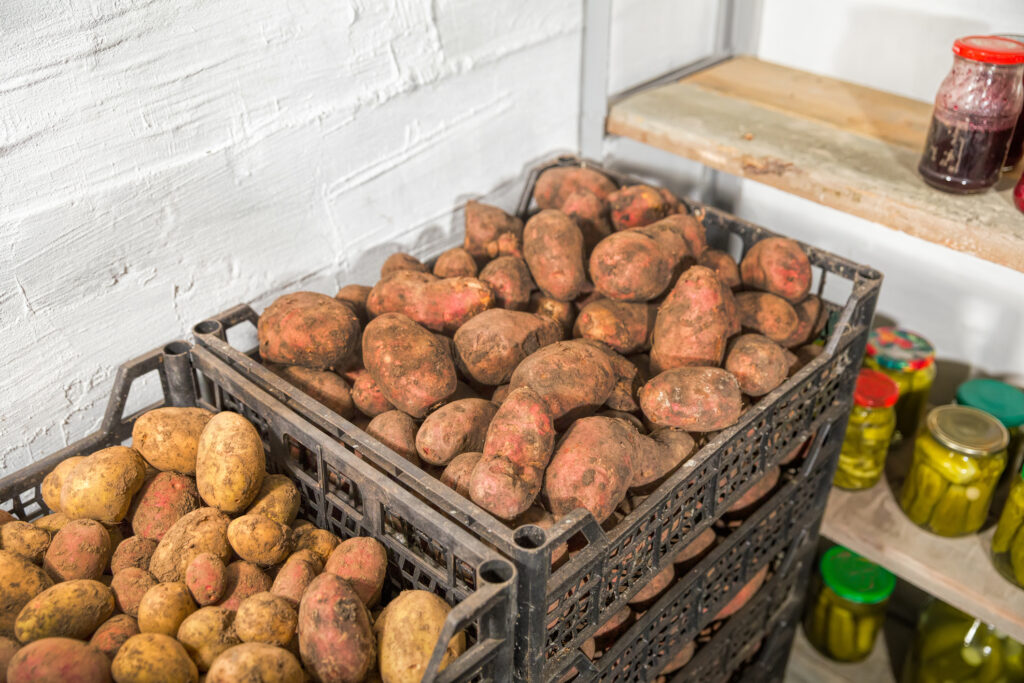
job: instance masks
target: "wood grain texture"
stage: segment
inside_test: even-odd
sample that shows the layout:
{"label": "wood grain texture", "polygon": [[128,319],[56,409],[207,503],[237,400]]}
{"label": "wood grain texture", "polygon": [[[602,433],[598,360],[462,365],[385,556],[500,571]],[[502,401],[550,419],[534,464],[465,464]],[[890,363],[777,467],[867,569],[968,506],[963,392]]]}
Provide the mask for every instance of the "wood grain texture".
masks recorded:
{"label": "wood grain texture", "polygon": [[677,154],[732,174],[749,178],[831,207],[1019,271],[1024,271],[1024,217],[1014,208],[1009,190],[963,197],[928,188],[915,172],[929,119],[930,105],[748,58],[739,58],[671,84],[641,92],[614,104],[608,116],[607,130]]}

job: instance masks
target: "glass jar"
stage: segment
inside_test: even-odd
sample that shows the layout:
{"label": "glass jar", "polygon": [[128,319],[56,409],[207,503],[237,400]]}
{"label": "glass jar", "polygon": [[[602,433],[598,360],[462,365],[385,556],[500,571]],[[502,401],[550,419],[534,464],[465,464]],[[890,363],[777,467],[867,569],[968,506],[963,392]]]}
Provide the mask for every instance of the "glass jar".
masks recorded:
{"label": "glass jar", "polygon": [[900,493],[901,508],[914,523],[938,535],[950,537],[975,533],[985,521],[997,482],[1006,462],[1007,431],[997,419],[977,409],[958,405],[944,405],[932,409],[926,420],[927,429],[916,439],[912,464]]}
{"label": "glass jar", "polygon": [[895,586],[895,577],[885,569],[868,561],[844,547],[834,546],[825,552],[819,564],[819,575],[815,580],[816,592],[808,602],[803,624],[808,640],[822,654],[836,661],[851,662],[863,660],[871,653],[876,637],[884,622],[887,602]]}
{"label": "glass jar", "polygon": [[905,664],[901,683],[944,683],[948,682],[969,683],[1000,683],[1007,680],[1005,672],[1004,639],[994,628],[936,599],[926,607],[919,620],[916,637]]}
{"label": "glass jar", "polygon": [[994,564],[1002,575],[1019,586],[1024,588],[1024,531],[1021,530],[1024,525],[1024,471],[1013,484],[1002,510],[992,541],[991,551]]}
{"label": "glass jar", "polygon": [[[1022,112],[1015,126],[1003,168],[1004,172],[1013,170],[1024,155],[1024,109]],[[997,37],[1013,40],[1024,45],[1024,35],[1016,34],[1001,34]]]}
{"label": "glass jar", "polygon": [[899,396],[898,387],[893,380],[881,372],[865,368],[860,370],[854,393],[854,403],[849,418],[833,483],[838,487],[851,490],[859,490],[873,487],[881,478],[896,420],[894,406]]}
{"label": "glass jar", "polygon": [[982,191],[992,186],[998,180],[1024,100],[1024,46],[1014,40],[993,36],[970,36],[954,41],[954,65],[938,90],[924,151],[918,169],[926,183],[941,190],[962,194]]}
{"label": "glass jar", "polygon": [[891,444],[896,447],[904,438],[913,439],[926,411],[930,391],[936,375],[935,356],[934,348],[926,339],[910,331],[895,327],[879,327],[870,332],[866,348],[865,365],[872,369],[881,371],[896,382],[899,392],[899,398],[895,406],[896,427]]}
{"label": "glass jar", "polygon": [[976,378],[963,383],[957,388],[956,403],[976,408],[990,414],[1001,422],[1008,431],[1010,439],[1007,450],[1007,465],[998,486],[994,504],[997,510],[1015,473],[1020,471],[1022,464],[1022,431],[1021,427],[1024,423],[1024,391],[1004,382],[986,378]]}

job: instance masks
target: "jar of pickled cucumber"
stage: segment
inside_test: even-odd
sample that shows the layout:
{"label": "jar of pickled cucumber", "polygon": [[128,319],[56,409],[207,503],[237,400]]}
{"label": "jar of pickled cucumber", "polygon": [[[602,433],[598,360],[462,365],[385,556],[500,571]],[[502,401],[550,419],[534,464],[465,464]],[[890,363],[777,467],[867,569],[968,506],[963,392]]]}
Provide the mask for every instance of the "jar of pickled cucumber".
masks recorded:
{"label": "jar of pickled cucumber", "polygon": [[870,368],[880,370],[896,382],[900,395],[896,405],[896,428],[891,445],[896,446],[904,439],[913,439],[926,411],[930,390],[936,376],[935,353],[933,346],[922,337],[912,332],[895,327],[880,327],[870,332],[866,348],[865,365]]}
{"label": "jar of pickled cucumber", "polygon": [[842,546],[834,546],[825,552],[819,564],[819,575],[816,579],[816,592],[809,598],[803,624],[805,632],[812,645],[824,655],[836,661],[851,662],[863,660],[871,653],[876,637],[883,624],[888,600],[895,586],[895,577],[885,569],[870,562]]}
{"label": "jar of pickled cucumber", "polygon": [[1024,470],[1013,484],[1001,513],[992,541],[992,556],[994,564],[1002,575],[1019,586],[1024,588],[1024,525]]}
{"label": "jar of pickled cucumber", "polygon": [[1004,649],[1005,639],[994,628],[936,599],[924,611],[919,619],[917,636],[905,664],[901,683],[943,683],[947,682],[1002,683],[1008,680]]}
{"label": "jar of pickled cucumber", "polygon": [[854,392],[854,404],[851,410],[833,484],[844,489],[857,490],[869,488],[875,485],[881,477],[896,421],[894,407],[899,395],[898,387],[894,381],[881,372],[865,368],[860,370]]}
{"label": "jar of pickled cucumber", "polygon": [[1021,428],[1024,423],[1024,391],[1001,381],[985,378],[976,378],[963,383],[957,388],[956,403],[980,409],[998,419],[1006,428],[1010,436],[1007,452],[1007,466],[1000,484],[1007,482],[1021,469],[1022,463],[1021,445],[1022,447]]}
{"label": "jar of pickled cucumber", "polygon": [[961,405],[943,405],[930,410],[926,422],[927,428],[916,439],[912,464],[900,493],[900,505],[911,520],[920,526],[939,535],[952,537],[976,532],[985,521],[996,485],[1006,463],[1007,431],[999,421],[981,410]]}

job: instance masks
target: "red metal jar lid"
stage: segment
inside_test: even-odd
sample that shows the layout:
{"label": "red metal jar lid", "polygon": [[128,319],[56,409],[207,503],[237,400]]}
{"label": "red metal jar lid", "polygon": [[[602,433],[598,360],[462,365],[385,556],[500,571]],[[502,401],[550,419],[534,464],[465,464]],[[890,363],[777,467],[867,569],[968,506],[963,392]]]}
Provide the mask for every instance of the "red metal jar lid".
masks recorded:
{"label": "red metal jar lid", "polygon": [[954,42],[953,53],[970,60],[994,64],[1009,65],[1024,63],[1024,44],[1012,39],[998,36],[980,36],[976,35],[958,39]]}
{"label": "red metal jar lid", "polygon": [[896,382],[881,372],[866,368],[860,370],[854,392],[854,399],[857,405],[875,408],[884,408],[894,406],[899,396],[899,390]]}

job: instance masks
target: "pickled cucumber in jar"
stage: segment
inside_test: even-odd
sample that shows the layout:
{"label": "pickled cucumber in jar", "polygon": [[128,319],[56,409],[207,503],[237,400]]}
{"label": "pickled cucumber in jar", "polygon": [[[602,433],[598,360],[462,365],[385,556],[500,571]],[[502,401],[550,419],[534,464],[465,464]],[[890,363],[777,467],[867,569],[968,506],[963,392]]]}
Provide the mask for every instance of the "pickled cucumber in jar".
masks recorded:
{"label": "pickled cucumber in jar", "polygon": [[919,621],[917,636],[905,664],[901,683],[1005,683],[1010,680],[1004,648],[1007,639],[992,627],[940,601],[934,601],[924,611]]}
{"label": "pickled cucumber in jar", "polygon": [[893,407],[900,395],[895,382],[881,372],[863,368],[859,373],[854,393],[854,403],[849,418],[833,484],[838,487],[853,490],[869,488],[878,482],[882,474],[895,424],[895,415]]}
{"label": "pickled cucumber in jar", "polygon": [[1024,588],[1024,515],[1024,472],[1022,472],[1012,486],[1002,511],[992,539],[992,557],[995,565],[1002,575],[1019,586]]}
{"label": "pickled cucumber in jar", "polygon": [[1006,462],[1007,431],[999,421],[982,411],[965,406],[948,405],[935,408],[927,415],[927,429],[916,438],[912,464],[900,492],[900,507],[914,523],[938,535],[951,537],[974,533],[984,524],[995,488]]}
{"label": "pickled cucumber in jar", "polygon": [[876,637],[884,622],[886,606],[895,584],[895,578],[891,573],[841,546],[834,546],[824,554],[819,564],[819,574],[816,578],[817,591],[809,599],[803,623],[808,640],[822,654],[836,661],[851,662],[863,660],[871,653]]}
{"label": "pickled cucumber in jar", "polygon": [[1024,391],[1004,382],[987,378],[977,378],[961,383],[956,392],[956,403],[979,409],[993,416],[1003,424],[1011,437],[1007,450],[1007,466],[998,484],[993,506],[998,510],[1023,465],[1021,449],[1022,444],[1021,427],[1024,423]]}
{"label": "pickled cucumber in jar", "polygon": [[866,348],[865,365],[870,368],[881,371],[896,382],[899,392],[899,398],[895,406],[896,428],[891,442],[894,447],[904,439],[914,439],[925,413],[931,388],[936,375],[934,347],[924,338],[914,333],[900,328],[886,326],[870,331]]}

